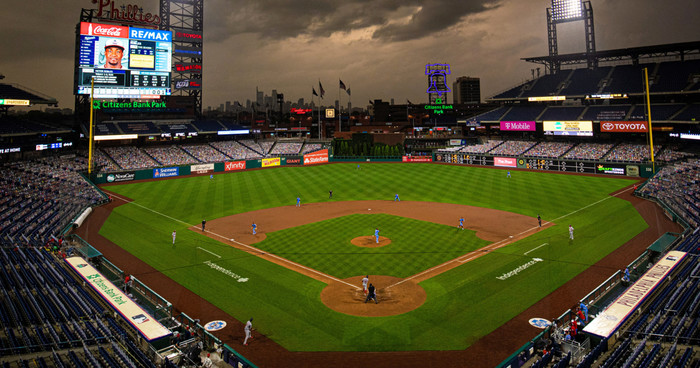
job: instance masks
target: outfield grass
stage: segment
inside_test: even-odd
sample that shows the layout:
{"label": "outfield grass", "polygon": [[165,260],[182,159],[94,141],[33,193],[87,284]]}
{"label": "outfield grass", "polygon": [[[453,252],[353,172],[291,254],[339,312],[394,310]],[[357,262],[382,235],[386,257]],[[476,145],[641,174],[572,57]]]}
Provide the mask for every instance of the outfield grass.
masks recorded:
{"label": "outfield grass", "polygon": [[[359,171],[354,163],[304,167],[289,167],[216,175],[214,181],[205,176],[112,186],[108,189],[136,201],[116,208],[99,233],[243,322],[254,315],[257,329],[292,351],[363,351],[463,349],[527,308],[646,228],[646,224],[628,202],[607,195],[634,182],[628,179],[514,171],[508,180],[503,169],[426,164],[363,164]],[[419,284],[428,292],[425,304],[412,312],[390,317],[356,317],[334,312],[321,303],[319,295],[325,284],[185,229],[201,221],[264,208],[293,205],[298,195],[304,203],[329,201],[327,195],[332,188],[335,200],[391,200],[397,192],[403,201],[444,202],[493,208],[542,218],[558,224]],[[458,234],[469,240],[463,244],[454,237],[455,228],[386,215],[353,215],[267,234],[267,240],[255,245],[340,278],[370,273],[402,277],[450,259],[484,243],[470,234]],[[382,236],[389,236],[394,243],[385,248],[345,249],[350,237],[371,235],[377,221],[382,223]],[[542,259],[523,271],[503,280],[497,278],[535,259]],[[248,280],[243,282],[207,265],[206,261]],[[576,240],[569,243],[567,227],[570,222],[576,229]],[[366,257],[392,260],[367,267]],[[170,232],[178,230],[177,246],[172,247]],[[416,222],[426,231],[410,234]],[[410,242],[410,236],[426,240]]]}

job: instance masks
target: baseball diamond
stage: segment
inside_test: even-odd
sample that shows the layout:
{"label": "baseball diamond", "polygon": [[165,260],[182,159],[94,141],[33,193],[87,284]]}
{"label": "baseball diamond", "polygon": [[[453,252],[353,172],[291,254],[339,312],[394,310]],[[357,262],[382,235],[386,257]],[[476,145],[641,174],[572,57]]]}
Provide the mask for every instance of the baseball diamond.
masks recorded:
{"label": "baseball diamond", "polygon": [[[119,204],[132,203],[115,207],[99,233],[118,245],[99,249],[109,257],[129,257],[119,247],[150,263],[128,262],[119,266],[151,269],[142,276],[159,285],[159,273],[189,289],[166,288],[162,293],[177,307],[200,315],[204,308],[237,327],[255,310],[258,331],[267,337],[265,343],[284,347],[283,351],[379,351],[402,350],[413,355],[425,351],[462,351],[532,306],[577,274],[585,271],[645,228],[644,222],[628,201],[617,199],[628,195],[634,180],[577,176],[523,171],[506,182],[501,170],[428,164],[365,164],[361,176],[335,186],[334,201],[329,201],[322,178],[337,183],[355,164],[332,165],[239,172],[220,177],[215,188],[202,183],[206,176],[106,186]],[[376,249],[353,246],[352,239],[370,235],[378,221],[391,244]],[[153,235],[159,226],[175,226],[182,231],[176,249],[161,247]],[[417,178],[411,183],[402,183],[403,202],[388,201],[381,188],[406,176]],[[363,298],[359,280],[366,272],[377,287],[378,304],[359,302]],[[212,262],[247,279],[245,283],[227,281],[203,262]],[[496,278],[535,258],[545,259],[506,281]],[[446,190],[454,180],[479,190],[479,195]],[[579,235],[575,245],[568,244],[567,222],[576,222]],[[241,328],[216,333],[222,340],[239,341]],[[300,209],[288,203],[298,191],[308,201]],[[196,225],[201,217],[211,218],[205,235]],[[454,228],[455,218],[465,216],[465,231]],[[257,236],[249,233],[252,217],[260,227]],[[401,236],[414,237],[416,244],[402,245]],[[348,229],[347,222],[359,221],[361,229]],[[361,260],[349,270],[344,265],[356,258]],[[531,188],[558,188],[554,191],[535,191]],[[537,213],[543,217],[542,229],[537,225]],[[204,248],[219,255],[220,259],[195,247]],[[426,327],[422,321],[430,321],[436,327]],[[302,338],[298,331],[313,331]],[[264,182],[265,191],[254,190]],[[457,247],[466,240],[472,245]],[[124,235],[123,226],[133,230]],[[232,193],[246,193],[237,198]]]}

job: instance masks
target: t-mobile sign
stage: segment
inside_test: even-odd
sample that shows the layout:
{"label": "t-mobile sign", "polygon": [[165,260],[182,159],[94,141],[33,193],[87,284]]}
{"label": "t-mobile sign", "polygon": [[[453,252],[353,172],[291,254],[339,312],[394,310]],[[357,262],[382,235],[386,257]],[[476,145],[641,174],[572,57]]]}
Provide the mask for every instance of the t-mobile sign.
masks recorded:
{"label": "t-mobile sign", "polygon": [[505,131],[536,131],[536,121],[500,121],[500,130]]}

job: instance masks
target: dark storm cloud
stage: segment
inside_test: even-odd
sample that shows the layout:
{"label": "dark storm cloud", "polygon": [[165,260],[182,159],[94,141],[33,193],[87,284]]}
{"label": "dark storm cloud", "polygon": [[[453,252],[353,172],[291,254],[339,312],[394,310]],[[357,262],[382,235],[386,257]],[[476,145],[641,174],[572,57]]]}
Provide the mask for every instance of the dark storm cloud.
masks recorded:
{"label": "dark storm cloud", "polygon": [[500,1],[494,0],[472,0],[456,2],[452,0],[346,0],[342,1],[308,0],[304,1],[266,0],[238,3],[234,6],[223,0],[209,2],[208,14],[212,17],[207,23],[209,29],[208,36],[209,40],[222,40],[240,34],[258,34],[262,39],[279,40],[300,36],[327,37],[336,32],[348,32],[369,27],[376,27],[372,37],[379,40],[402,41],[417,39],[436,33],[456,24],[465,17],[497,7]]}

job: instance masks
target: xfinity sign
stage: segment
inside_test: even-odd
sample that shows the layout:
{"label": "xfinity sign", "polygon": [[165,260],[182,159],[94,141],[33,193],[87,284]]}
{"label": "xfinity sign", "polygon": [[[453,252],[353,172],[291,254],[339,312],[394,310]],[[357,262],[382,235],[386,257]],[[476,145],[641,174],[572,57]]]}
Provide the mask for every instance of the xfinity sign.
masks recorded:
{"label": "xfinity sign", "polygon": [[647,122],[643,121],[601,121],[600,125],[601,127],[601,132],[637,132],[644,133],[648,132]]}

